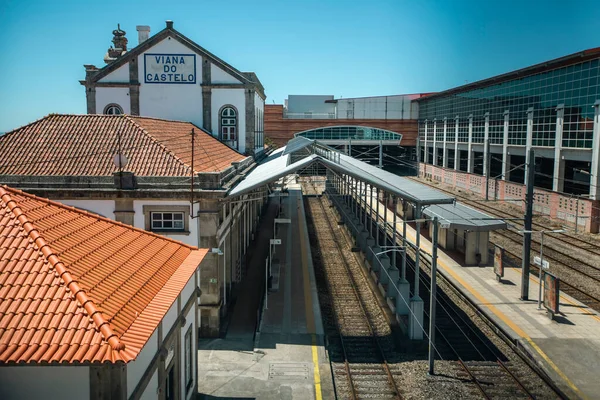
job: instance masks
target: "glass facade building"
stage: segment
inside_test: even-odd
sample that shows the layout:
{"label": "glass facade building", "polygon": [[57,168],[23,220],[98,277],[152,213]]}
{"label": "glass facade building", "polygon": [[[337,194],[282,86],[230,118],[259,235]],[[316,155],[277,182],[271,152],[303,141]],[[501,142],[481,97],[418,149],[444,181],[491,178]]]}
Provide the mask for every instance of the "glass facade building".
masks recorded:
{"label": "glass facade building", "polygon": [[401,141],[402,135],[398,133],[382,129],[362,126],[332,126],[330,127],[326,127],[314,129],[302,132],[296,133],[295,136],[302,136],[314,140],[368,140],[377,141],[381,140],[386,141]]}
{"label": "glass facade building", "polygon": [[433,125],[436,124],[436,140],[443,140],[438,136],[443,130],[444,118],[454,126],[458,117],[459,129],[458,142],[467,142],[468,138],[464,128],[468,126],[469,117],[473,118],[473,143],[483,143],[485,114],[489,112],[489,136],[491,144],[502,144],[504,121],[504,113],[508,110],[509,122],[509,136],[508,141],[510,145],[526,145],[528,110],[533,108],[533,146],[554,147],[557,116],[557,108],[562,105],[564,109],[562,148],[591,148],[594,113],[593,105],[600,97],[600,60],[597,58],[521,77],[509,78],[472,89],[467,85],[464,90],[456,89],[423,98],[419,102],[419,130],[422,141],[425,133],[425,121],[427,121],[427,141],[433,141]]}

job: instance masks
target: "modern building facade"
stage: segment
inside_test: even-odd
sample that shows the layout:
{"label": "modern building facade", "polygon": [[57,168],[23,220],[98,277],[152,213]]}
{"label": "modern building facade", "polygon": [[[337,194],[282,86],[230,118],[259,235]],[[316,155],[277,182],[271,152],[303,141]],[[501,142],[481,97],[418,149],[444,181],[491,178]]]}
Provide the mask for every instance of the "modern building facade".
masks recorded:
{"label": "modern building facade", "polygon": [[[421,162],[435,166],[484,175],[503,180],[525,183],[524,165],[528,160],[529,149],[535,149],[535,186],[563,193],[588,195],[593,199],[600,199],[600,135],[599,131],[600,79],[600,48],[584,51],[501,75],[416,99],[414,103],[418,104],[419,136],[419,154]],[[489,142],[489,152],[485,147]]]}
{"label": "modern building facade", "polygon": [[172,21],[167,21],[165,29],[149,38],[150,26],[138,26],[139,44],[128,51],[126,33],[119,28],[113,31],[113,44],[104,57],[107,65],[101,68],[86,64],[86,78],[80,82],[86,89],[87,110],[88,114],[129,114],[192,122],[239,152],[250,155],[262,152],[263,142],[264,88],[255,73],[240,71],[200,46],[174,29]]}

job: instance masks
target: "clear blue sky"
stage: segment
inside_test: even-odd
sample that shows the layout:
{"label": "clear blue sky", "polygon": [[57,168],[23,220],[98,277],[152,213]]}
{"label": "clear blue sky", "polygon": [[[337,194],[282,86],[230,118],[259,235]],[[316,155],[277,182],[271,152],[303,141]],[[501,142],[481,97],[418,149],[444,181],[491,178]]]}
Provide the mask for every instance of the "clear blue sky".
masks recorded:
{"label": "clear blue sky", "polygon": [[600,27],[597,0],[478,0],[377,0],[219,1],[70,1],[0,0],[0,131],[8,131],[51,113],[86,113],[84,88],[77,82],[85,77],[83,64],[104,65],[103,58],[118,22],[126,32],[131,46],[137,43],[136,25],[150,25],[153,33],[162,30],[167,19],[173,20],[175,29],[242,71],[255,71],[265,87],[268,103],[282,103],[288,94],[329,94],[347,97],[438,91],[590,48],[600,46]]}

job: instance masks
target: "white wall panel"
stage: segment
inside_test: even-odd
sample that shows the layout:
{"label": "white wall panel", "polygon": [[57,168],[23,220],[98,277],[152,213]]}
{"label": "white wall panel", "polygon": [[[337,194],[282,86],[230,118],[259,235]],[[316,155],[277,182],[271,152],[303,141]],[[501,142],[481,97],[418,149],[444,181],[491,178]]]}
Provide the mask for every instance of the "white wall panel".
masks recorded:
{"label": "white wall panel", "polygon": [[153,333],[136,358],[136,359],[127,364],[127,396],[129,397],[138,384],[144,373],[158,350],[157,337],[158,333],[156,328]]}
{"label": "white wall panel", "polygon": [[117,87],[98,87],[96,90],[96,114],[103,114],[106,106],[113,103],[118,104],[122,109],[124,114],[130,114],[131,112],[129,92],[129,88]]}
{"label": "white wall panel", "polygon": [[211,83],[220,83],[220,84],[224,83],[229,84],[239,84],[242,82],[215,65],[211,63]]}
{"label": "white wall panel", "polygon": [[189,121],[201,127],[203,115],[202,108],[202,89],[200,85],[202,76],[202,58],[197,54],[195,58],[196,66],[196,84],[187,84],[177,83],[146,83],[146,75],[144,54],[156,54],[189,55],[194,53],[191,49],[175,40],[167,38],[149,49],[138,57],[140,88],[140,115],[145,116],[150,116],[167,119]]}
{"label": "white wall panel", "polygon": [[115,206],[114,200],[84,200],[64,199],[60,199],[59,202],[64,204],[78,208],[82,210],[92,212],[113,220],[115,220],[114,210]]}
{"label": "white wall panel", "polygon": [[106,76],[99,80],[99,82],[130,82],[129,75],[129,63],[127,63],[117,69]]}

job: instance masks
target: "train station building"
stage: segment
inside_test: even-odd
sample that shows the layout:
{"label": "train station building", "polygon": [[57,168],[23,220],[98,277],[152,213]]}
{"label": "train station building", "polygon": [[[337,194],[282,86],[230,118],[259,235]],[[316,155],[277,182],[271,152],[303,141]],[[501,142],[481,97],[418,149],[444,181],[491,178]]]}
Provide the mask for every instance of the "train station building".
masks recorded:
{"label": "train station building", "polygon": [[166,27],[155,35],[150,37],[150,26],[137,26],[138,45],[129,49],[125,31],[119,28],[113,31],[113,44],[104,57],[105,66],[85,65],[86,75],[80,82],[85,88],[88,114],[118,114],[139,115],[171,120],[189,121],[241,153],[251,155],[262,152],[263,144],[264,88],[254,72],[242,72],[194,42],[174,29],[172,21],[167,21]]}

